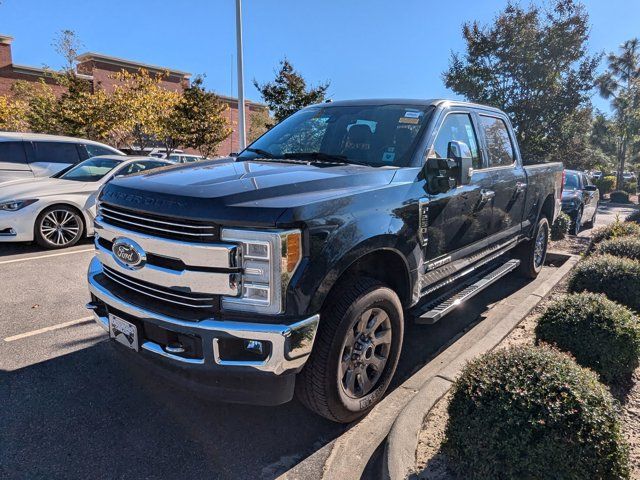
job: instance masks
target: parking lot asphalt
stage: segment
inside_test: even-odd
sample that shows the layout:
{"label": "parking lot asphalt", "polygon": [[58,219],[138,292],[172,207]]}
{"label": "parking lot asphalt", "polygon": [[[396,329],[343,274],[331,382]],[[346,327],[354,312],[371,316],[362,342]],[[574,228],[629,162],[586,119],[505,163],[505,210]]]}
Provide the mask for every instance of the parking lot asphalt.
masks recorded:
{"label": "parking lot asphalt", "polygon": [[[219,403],[201,399],[149,375],[121,357],[101,329],[93,323],[84,307],[88,297],[84,274],[92,255],[92,244],[88,241],[69,249],[52,252],[25,245],[0,245],[0,424],[0,478],[180,478],[203,479],[274,478],[344,432],[347,427],[330,422],[307,411],[296,401],[277,407],[260,407]],[[408,323],[402,357],[393,386],[397,385],[478,320],[491,305],[525,284],[511,274],[435,325],[423,326]],[[602,207],[597,224],[612,222],[617,212],[626,216],[619,207]]]}

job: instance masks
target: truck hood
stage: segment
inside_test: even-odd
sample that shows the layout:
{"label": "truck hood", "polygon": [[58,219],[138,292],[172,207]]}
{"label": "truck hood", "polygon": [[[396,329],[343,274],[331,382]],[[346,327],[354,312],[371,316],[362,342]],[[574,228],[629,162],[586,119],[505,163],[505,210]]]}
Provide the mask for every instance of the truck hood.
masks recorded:
{"label": "truck hood", "polygon": [[90,183],[44,177],[46,178],[39,178],[21,179],[0,183],[0,201],[35,198],[42,198],[50,196],[75,194],[82,193],[90,193],[98,189],[101,184],[92,182]]}
{"label": "truck hood", "polygon": [[119,178],[108,183],[101,195],[102,200],[129,208],[172,216],[242,225],[273,226],[286,209],[300,207],[339,197],[348,196],[379,188],[389,184],[397,170],[353,165],[302,164],[271,161],[223,162],[213,161]]}

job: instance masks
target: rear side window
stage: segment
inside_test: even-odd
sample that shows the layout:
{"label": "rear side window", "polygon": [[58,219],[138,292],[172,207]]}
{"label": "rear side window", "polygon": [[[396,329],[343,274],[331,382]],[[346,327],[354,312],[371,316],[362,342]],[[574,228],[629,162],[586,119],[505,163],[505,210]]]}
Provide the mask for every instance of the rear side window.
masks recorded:
{"label": "rear side window", "polygon": [[87,150],[89,157],[104,155],[112,155],[117,152],[115,152],[105,147],[97,145],[87,144],[82,146]]}
{"label": "rear side window", "polygon": [[495,117],[484,116],[480,116],[481,125],[486,140],[490,167],[505,166],[509,166],[513,164],[515,158],[513,145],[506,124],[502,119]]}
{"label": "rear side window", "polygon": [[23,164],[27,163],[23,142],[16,142],[10,141],[8,142],[0,142],[0,163],[4,162],[8,163]]}
{"label": "rear side window", "polygon": [[63,142],[33,142],[34,154],[34,162],[52,163],[71,164],[76,164],[80,160],[76,144]]}

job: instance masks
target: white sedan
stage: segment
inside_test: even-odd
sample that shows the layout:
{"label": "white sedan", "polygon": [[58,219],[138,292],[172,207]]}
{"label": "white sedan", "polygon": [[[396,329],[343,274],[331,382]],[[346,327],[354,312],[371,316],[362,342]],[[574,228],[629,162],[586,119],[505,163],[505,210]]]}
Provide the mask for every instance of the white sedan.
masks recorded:
{"label": "white sedan", "polygon": [[0,242],[24,242],[35,241],[43,247],[52,249],[72,246],[84,236],[93,236],[93,221],[96,213],[95,200],[100,187],[116,176],[127,175],[155,168],[172,165],[172,163],[162,159],[146,157],[129,157],[114,155],[105,155],[90,158],[49,178],[23,179],[0,183]]}

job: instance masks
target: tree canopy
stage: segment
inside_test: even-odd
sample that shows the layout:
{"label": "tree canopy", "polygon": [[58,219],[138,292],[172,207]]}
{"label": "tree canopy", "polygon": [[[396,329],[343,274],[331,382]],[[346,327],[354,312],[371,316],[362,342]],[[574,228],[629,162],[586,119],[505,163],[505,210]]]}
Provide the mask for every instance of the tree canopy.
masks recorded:
{"label": "tree canopy", "polygon": [[[449,68],[442,74],[446,86],[470,100],[499,107],[511,116],[524,157],[535,159],[545,159],[562,149],[566,139],[564,133],[569,122],[576,128],[575,116],[590,104],[589,95],[593,88],[595,73],[600,57],[587,55],[587,42],[589,35],[588,15],[582,5],[573,0],[556,0],[548,9],[532,4],[525,8],[511,1],[489,26],[473,22],[463,24],[463,36],[466,43],[466,53],[452,53]],[[588,128],[586,124],[581,136],[587,136]]]}
{"label": "tree canopy", "polygon": [[276,74],[275,79],[271,82],[260,84],[255,80],[253,81],[254,85],[261,95],[264,101],[269,107],[276,121],[279,122],[304,107],[316,103],[324,102],[330,83],[327,82],[322,83],[315,87],[307,86],[307,83],[302,74],[295,70],[293,65],[285,58],[279,62],[280,67]]}

